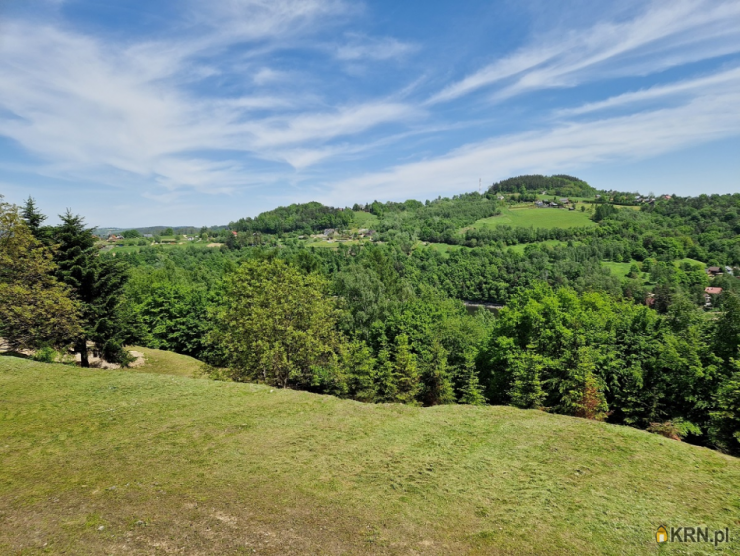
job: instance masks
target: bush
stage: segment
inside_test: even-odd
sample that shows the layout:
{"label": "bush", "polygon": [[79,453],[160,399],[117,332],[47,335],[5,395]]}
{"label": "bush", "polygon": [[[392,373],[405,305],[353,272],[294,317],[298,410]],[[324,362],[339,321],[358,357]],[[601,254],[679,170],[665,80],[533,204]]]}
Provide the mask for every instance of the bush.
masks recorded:
{"label": "bush", "polygon": [[52,363],[56,362],[58,356],[58,352],[50,346],[44,346],[39,349],[33,354],[32,359],[39,362],[46,363]]}

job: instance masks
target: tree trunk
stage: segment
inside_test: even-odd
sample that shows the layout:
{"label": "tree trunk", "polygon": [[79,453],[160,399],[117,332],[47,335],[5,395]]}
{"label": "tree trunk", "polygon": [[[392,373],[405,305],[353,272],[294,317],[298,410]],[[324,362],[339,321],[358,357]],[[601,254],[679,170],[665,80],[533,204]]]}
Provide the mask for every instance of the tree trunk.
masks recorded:
{"label": "tree trunk", "polygon": [[87,341],[84,339],[77,342],[76,351],[80,353],[81,358],[80,362],[80,366],[84,368],[89,368],[90,366],[88,356]]}

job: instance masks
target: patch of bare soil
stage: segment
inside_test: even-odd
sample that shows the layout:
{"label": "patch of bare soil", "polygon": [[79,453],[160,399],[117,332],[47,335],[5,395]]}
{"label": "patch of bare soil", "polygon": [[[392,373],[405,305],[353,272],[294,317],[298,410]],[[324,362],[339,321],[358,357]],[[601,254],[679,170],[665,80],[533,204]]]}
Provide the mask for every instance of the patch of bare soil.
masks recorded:
{"label": "patch of bare soil", "polygon": [[[111,363],[91,354],[88,358],[91,368],[110,369],[120,369],[122,365],[115,363]],[[129,353],[132,357],[136,357],[134,361],[128,364],[128,368],[135,368],[145,365],[146,361],[143,353],[136,351],[130,349]],[[75,360],[78,365],[82,359],[79,353],[75,355]]]}

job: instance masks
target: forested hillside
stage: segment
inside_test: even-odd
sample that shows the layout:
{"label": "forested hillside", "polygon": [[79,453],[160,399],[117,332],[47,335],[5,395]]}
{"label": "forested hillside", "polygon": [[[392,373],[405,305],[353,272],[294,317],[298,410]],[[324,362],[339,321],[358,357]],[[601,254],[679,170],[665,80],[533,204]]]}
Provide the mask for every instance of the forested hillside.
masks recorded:
{"label": "forested hillside", "polygon": [[[233,223],[228,230],[207,229],[187,244],[103,242],[94,253],[79,222],[69,225],[81,240],[90,274],[116,292],[114,302],[103,285],[86,290],[59,270],[55,273],[81,311],[78,323],[98,348],[121,360],[120,345],[140,345],[187,354],[210,364],[213,378],[264,383],[360,400],[431,406],[441,404],[505,404],[637,427],[735,454],[740,453],[740,268],[740,195],[659,196],[601,191],[570,176],[523,176],[495,184],[488,191],[432,200],[361,204],[341,210],[314,203],[284,207]],[[37,241],[53,252],[64,230],[40,225],[26,206],[26,220]],[[72,255],[57,250],[53,263],[63,269]],[[472,309],[471,302],[498,306],[495,312]],[[36,344],[60,341],[51,333]],[[105,278],[106,271],[121,274],[118,281]]]}

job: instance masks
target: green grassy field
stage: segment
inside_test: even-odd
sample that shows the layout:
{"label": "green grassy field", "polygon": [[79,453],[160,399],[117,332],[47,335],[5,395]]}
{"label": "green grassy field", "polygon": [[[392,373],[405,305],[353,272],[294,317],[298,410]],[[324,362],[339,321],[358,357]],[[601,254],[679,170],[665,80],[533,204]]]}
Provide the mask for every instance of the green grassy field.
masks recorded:
{"label": "green grassy field", "polygon": [[503,225],[507,225],[515,227],[554,228],[566,228],[597,225],[589,219],[589,213],[578,210],[570,211],[565,209],[543,208],[536,208],[531,206],[527,207],[504,209],[500,215],[479,220],[471,226],[475,228],[488,228]]}
{"label": "green grassy field", "polygon": [[[369,405],[301,392],[251,385],[139,372],[91,370],[6,357],[0,359],[0,554],[596,554],[716,553],[708,546],[672,544],[658,551],[654,535],[658,526],[706,525],[712,529],[729,527],[740,540],[740,460],[634,429],[506,407],[441,406],[427,409],[396,405]],[[737,539],[721,553],[738,553]]]}
{"label": "green grassy field", "polygon": [[558,240],[547,240],[543,241],[530,244],[521,244],[513,245],[506,248],[515,252],[523,254],[525,250],[528,245],[538,245],[554,247],[557,246],[566,246],[567,242],[562,241]]}
{"label": "green grassy field", "polygon": [[379,222],[379,218],[375,215],[367,212],[361,211],[355,211],[354,214],[352,225],[353,228],[362,229],[372,229],[377,226]]}
{"label": "green grassy field", "polygon": [[620,263],[608,261],[602,261],[601,265],[611,270],[611,274],[620,278],[625,278],[629,273],[629,271],[633,263],[632,262],[624,263]]}

